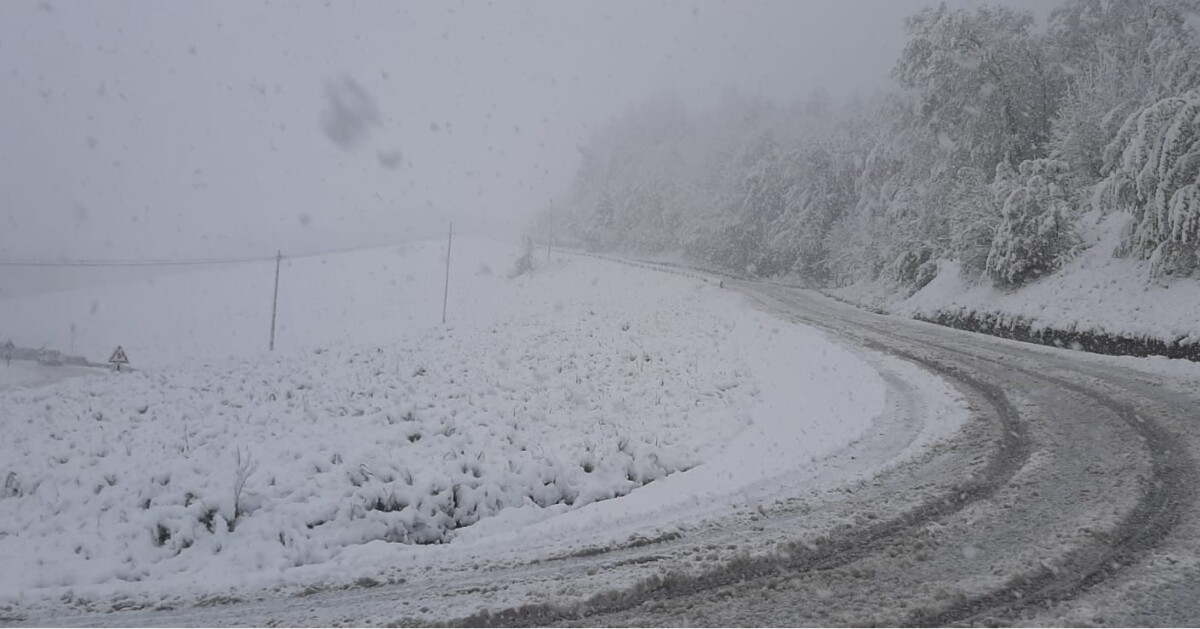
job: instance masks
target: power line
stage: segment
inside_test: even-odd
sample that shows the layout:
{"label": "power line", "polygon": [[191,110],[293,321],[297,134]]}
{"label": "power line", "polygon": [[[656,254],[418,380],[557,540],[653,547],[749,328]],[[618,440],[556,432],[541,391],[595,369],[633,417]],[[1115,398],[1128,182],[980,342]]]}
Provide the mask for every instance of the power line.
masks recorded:
{"label": "power line", "polygon": [[192,266],[246,263],[273,260],[274,256],[262,257],[179,259],[139,260],[130,259],[122,260],[117,259],[73,260],[42,260],[26,259],[0,260],[0,266],[19,267],[145,267],[168,266]]}
{"label": "power line", "polygon": [[[158,267],[181,266],[210,266],[275,261],[277,255],[213,258],[169,259],[72,259],[47,260],[29,259],[0,259],[0,267]],[[380,248],[414,241],[416,240],[357,246],[347,248],[316,251],[298,254],[282,255],[282,259],[290,259],[307,258],[348,253]]]}

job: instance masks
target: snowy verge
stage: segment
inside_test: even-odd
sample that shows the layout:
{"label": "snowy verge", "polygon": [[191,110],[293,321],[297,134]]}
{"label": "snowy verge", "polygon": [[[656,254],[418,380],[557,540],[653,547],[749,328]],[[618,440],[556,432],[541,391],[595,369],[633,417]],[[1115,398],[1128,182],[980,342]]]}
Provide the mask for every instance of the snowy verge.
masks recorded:
{"label": "snowy verge", "polygon": [[[587,541],[611,539],[610,523],[651,516],[663,520],[689,505],[731,495],[762,479],[813,463],[855,440],[886,407],[885,385],[870,364],[809,329],[783,323],[724,290],[692,279],[583,259],[559,259],[529,275],[511,279],[502,274],[517,252],[495,243],[465,241],[455,251],[475,269],[456,278],[463,298],[452,302],[455,326],[409,324],[428,309],[424,302],[407,309],[377,294],[395,282],[395,273],[363,272],[395,254],[386,251],[311,263],[317,287],[290,286],[300,300],[329,290],[351,305],[387,303],[394,312],[341,312],[339,320],[362,321],[386,340],[364,343],[361,330],[330,326],[291,307],[292,326],[310,330],[309,342],[276,356],[252,352],[204,365],[183,362],[130,374],[108,374],[0,394],[8,434],[0,447],[5,487],[0,499],[0,601],[204,595],[254,586],[324,582],[378,573],[383,566],[437,565],[498,555],[525,537],[558,531],[560,541],[537,548],[547,554]],[[403,251],[409,296],[436,292],[435,272],[445,261],[436,245],[418,245]],[[145,338],[168,333],[161,303],[139,327],[129,326],[133,347],[154,348]],[[235,282],[217,303],[229,304],[236,325],[240,290]],[[179,347],[225,346],[219,338],[184,338]],[[196,275],[189,282],[216,291],[229,272],[218,278]],[[52,295],[54,305],[95,299],[86,293]],[[142,284],[118,290],[148,302],[137,290],[162,286]],[[333,286],[323,282],[340,274],[356,279]],[[313,299],[314,308],[328,316],[328,301]],[[27,314],[34,306],[9,304]]]}
{"label": "snowy verge", "polygon": [[[1194,278],[1171,278],[1149,281],[1149,262],[1112,256],[1127,216],[1116,213],[1103,218],[1093,214],[1086,215],[1079,223],[1087,248],[1056,273],[1013,291],[999,290],[985,281],[973,281],[964,277],[957,263],[942,261],[937,278],[911,296],[897,294],[893,288],[880,283],[864,283],[829,291],[830,295],[849,302],[895,314],[1041,342],[1086,348],[1093,337],[1099,350],[1105,345],[1120,345],[1122,340],[1134,341],[1138,351],[1143,345],[1200,350],[1200,282]],[[1149,346],[1147,353],[1162,353]]]}

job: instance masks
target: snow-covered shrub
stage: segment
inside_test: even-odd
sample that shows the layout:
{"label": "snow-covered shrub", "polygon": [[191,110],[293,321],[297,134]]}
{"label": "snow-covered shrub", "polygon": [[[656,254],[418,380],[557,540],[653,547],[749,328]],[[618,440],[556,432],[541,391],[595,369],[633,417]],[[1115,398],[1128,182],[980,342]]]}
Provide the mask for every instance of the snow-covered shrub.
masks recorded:
{"label": "snow-covered shrub", "polygon": [[534,244],[531,236],[526,236],[522,255],[515,261],[512,269],[509,274],[509,278],[515,278],[530,272],[534,267]]}
{"label": "snow-covered shrub", "polygon": [[898,285],[910,288],[914,291],[919,290],[929,284],[937,275],[937,264],[935,251],[930,247],[925,246],[914,250],[902,252],[894,262],[892,267],[893,279]]}
{"label": "snow-covered shrub", "polygon": [[1151,265],[1151,276],[1156,277],[1190,277],[1200,269],[1200,243],[1194,242],[1165,242],[1160,245],[1150,259]]}
{"label": "snow-covered shrub", "polygon": [[246,512],[245,494],[247,481],[257,470],[257,465],[248,449],[244,454],[240,445],[235,452],[235,478],[233,486],[233,517],[231,525]]}
{"label": "snow-covered shrub", "polygon": [[1133,218],[1117,253],[1148,259],[1177,259],[1176,252],[1159,251],[1168,243],[1195,243],[1200,240],[1200,129],[1200,89],[1195,89],[1178,96],[1160,100],[1130,115],[1105,153],[1105,169],[1107,176],[1098,189],[1097,199],[1103,208],[1131,211]]}
{"label": "snow-covered shrub", "polygon": [[1001,211],[1001,221],[996,231],[986,263],[986,272],[997,286],[1016,287],[1055,271],[1077,240],[1070,224],[1070,210],[1067,193],[1059,179],[1068,173],[1068,164],[1059,160],[1040,159],[1022,161],[1017,172],[1003,162],[998,166],[996,178],[992,185],[995,201]]}

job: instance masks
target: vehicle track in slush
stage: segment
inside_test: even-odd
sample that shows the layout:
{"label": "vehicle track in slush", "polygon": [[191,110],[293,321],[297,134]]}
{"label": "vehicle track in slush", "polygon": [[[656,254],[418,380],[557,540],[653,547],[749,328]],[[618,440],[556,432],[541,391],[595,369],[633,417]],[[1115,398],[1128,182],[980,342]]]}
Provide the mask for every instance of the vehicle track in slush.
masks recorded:
{"label": "vehicle track in slush", "polygon": [[[639,588],[571,607],[533,606],[463,620],[501,624],[874,624],[939,625],[963,623],[1057,622],[1070,617],[1073,599],[1121,578],[1179,529],[1178,523],[1195,515],[1195,431],[1186,430],[1195,417],[1187,395],[1155,393],[1169,403],[1144,398],[1146,387],[1127,387],[1105,369],[1079,369],[1072,359],[1087,359],[1079,354],[1038,351],[984,337],[857,311],[793,289],[760,284],[737,284],[764,306],[784,317],[820,327],[855,343],[923,364],[988,399],[1009,438],[1002,439],[982,484],[965,484],[958,500],[925,504],[889,522],[852,529],[823,548],[724,566],[698,575],[649,579]],[[1121,600],[1099,618],[1135,611]],[[1196,618],[1195,611],[1175,608],[1163,619]]]}
{"label": "vehicle track in slush", "polygon": [[[1120,401],[1104,389],[1113,390],[1110,383],[1088,379],[1096,374],[1082,374],[1086,384],[1016,366],[1011,361],[1012,354],[1023,353],[1041,358],[1054,353],[1032,351],[1013,343],[998,343],[980,335],[946,334],[971,344],[968,350],[931,339],[942,329],[915,324],[899,326],[901,333],[893,326],[884,327],[883,318],[860,312],[855,324],[878,335],[900,338],[974,362],[985,361],[999,369],[1041,379],[1062,389],[1089,397],[1134,431],[1150,460],[1150,471],[1139,479],[1140,497],[1098,544],[1078,545],[1060,556],[1054,565],[1041,564],[1011,576],[1005,587],[959,600],[937,609],[919,611],[905,618],[902,624],[921,625],[941,625],[968,622],[999,622],[1016,619],[1027,622],[1039,613],[1053,612],[1053,605],[1071,600],[1082,592],[1121,575],[1122,569],[1135,563],[1167,538],[1194,505],[1194,487],[1197,476],[1195,460],[1182,438],[1147,413],[1139,414],[1134,405]],[[781,296],[795,306],[797,293],[777,287],[763,291],[777,299]],[[1067,354],[1066,371],[1083,372],[1069,360],[1082,355]],[[1175,406],[1184,412],[1184,423],[1197,418],[1185,416],[1190,409],[1185,401]],[[839,327],[808,319],[808,323],[836,332]],[[995,344],[1010,350],[1008,356],[986,355],[996,353]],[[826,321],[840,320],[830,309]],[[809,304],[822,304],[809,296]],[[878,342],[858,339],[876,346]],[[761,302],[763,297],[750,292]]]}
{"label": "vehicle track in slush", "polygon": [[[571,605],[539,604],[477,614],[461,619],[452,624],[466,626],[534,626],[580,622],[586,624],[657,601],[703,595],[718,588],[733,586],[790,572],[820,571],[846,565],[862,557],[872,546],[989,496],[1008,481],[1024,464],[1028,457],[1028,443],[1016,412],[997,389],[969,378],[947,374],[951,379],[973,391],[990,405],[994,438],[987,462],[977,475],[950,486],[890,519],[861,527],[849,527],[817,542],[795,542],[786,554],[742,559],[696,574],[656,575],[626,591],[607,592],[585,602]],[[936,365],[918,361],[935,371],[940,371]],[[688,623],[704,623],[692,616]],[[662,624],[673,624],[672,620],[662,618]]]}

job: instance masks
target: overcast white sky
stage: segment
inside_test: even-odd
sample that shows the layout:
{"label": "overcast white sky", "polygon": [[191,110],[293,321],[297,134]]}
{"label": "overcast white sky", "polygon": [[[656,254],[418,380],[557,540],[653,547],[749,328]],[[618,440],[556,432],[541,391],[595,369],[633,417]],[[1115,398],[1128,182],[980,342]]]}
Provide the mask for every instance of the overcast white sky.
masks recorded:
{"label": "overcast white sky", "polygon": [[[823,87],[834,95],[881,86],[903,42],[902,18],[929,3],[923,0],[580,2],[320,2],[310,1],[2,0],[0,12],[0,257],[170,258],[308,251],[395,240],[443,231],[447,220],[514,230],[527,213],[566,188],[589,130],[634,100],[671,89],[690,102],[704,103],[729,86],[783,100]],[[368,94],[380,118],[354,146],[338,146],[322,128],[322,112],[330,107],[325,85],[348,77]],[[1044,12],[1046,2],[1015,0]]]}

